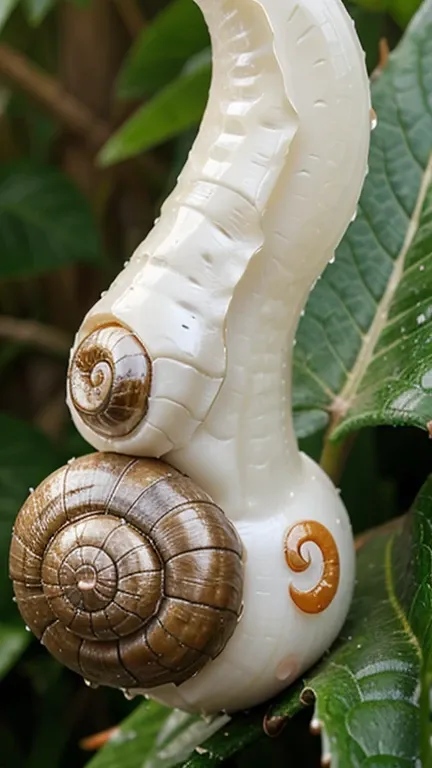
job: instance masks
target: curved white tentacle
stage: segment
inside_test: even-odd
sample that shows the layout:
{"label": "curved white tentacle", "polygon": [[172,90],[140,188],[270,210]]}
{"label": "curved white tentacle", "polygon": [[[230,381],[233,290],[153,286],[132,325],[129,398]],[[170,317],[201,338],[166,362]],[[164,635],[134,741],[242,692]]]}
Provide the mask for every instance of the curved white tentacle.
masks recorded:
{"label": "curved white tentacle", "polygon": [[[140,455],[162,455],[201,485],[234,521],[246,548],[244,614],[222,655],[187,683],[151,691],[151,695],[180,708],[207,712],[251,706],[276,693],[315,661],[338,634],[349,606],[354,579],[354,550],[348,517],[335,489],[317,466],[299,453],[292,424],[290,392],[293,342],[298,320],[311,287],[332,255],[356,209],[366,170],[370,123],[370,99],[363,55],[352,24],[340,0],[197,0],[205,15],[212,37],[214,68],[209,102],[197,139],[176,187],[163,207],[161,218],[105,296],[90,310],[77,337],[77,343],[101,322],[115,320],[131,328],[146,347],[153,362],[152,392],[146,418],[132,434],[116,441],[98,437],[73,413],[82,435],[96,448]],[[334,600],[314,616],[301,611],[290,598],[290,588],[309,590],[322,579],[324,552],[316,541],[302,545],[302,562],[312,561],[304,573],[290,571],[283,550],[288,528],[305,519],[326,527],[339,555],[339,579]]]}

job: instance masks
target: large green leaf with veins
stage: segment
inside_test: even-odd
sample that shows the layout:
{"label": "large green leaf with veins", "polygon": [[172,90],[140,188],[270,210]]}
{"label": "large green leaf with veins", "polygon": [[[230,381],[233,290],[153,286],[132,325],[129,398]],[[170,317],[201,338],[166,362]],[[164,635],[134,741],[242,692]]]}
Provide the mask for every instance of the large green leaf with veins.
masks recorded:
{"label": "large green leaf with veins", "polygon": [[373,103],[379,119],[378,127],[372,136],[369,173],[364,188],[356,221],[349,228],[338,250],[335,263],[329,266],[312,293],[298,331],[294,375],[294,410],[298,434],[304,436],[331,423],[336,437],[365,425],[386,424],[406,424],[424,428],[432,418],[432,0],[427,0],[418,13],[382,75],[372,86]]}

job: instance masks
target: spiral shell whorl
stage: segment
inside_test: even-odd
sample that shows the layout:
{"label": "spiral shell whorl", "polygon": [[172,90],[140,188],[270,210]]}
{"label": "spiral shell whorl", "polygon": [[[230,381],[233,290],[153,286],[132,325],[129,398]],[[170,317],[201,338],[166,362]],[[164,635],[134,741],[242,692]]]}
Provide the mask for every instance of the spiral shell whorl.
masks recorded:
{"label": "spiral shell whorl", "polygon": [[27,624],[56,658],[91,682],[115,687],[148,688],[167,683],[179,684],[201,670],[204,665],[222,651],[234,631],[241,609],[243,577],[240,542],[234,529],[220,509],[189,479],[162,462],[151,459],[133,459],[115,454],[93,454],[75,461],[51,475],[27,500],[16,521],[10,555],[10,571],[20,611]]}
{"label": "spiral shell whorl", "polygon": [[131,433],[142,420],[146,414],[151,383],[151,362],[143,345],[130,330],[116,323],[98,327],[79,344],[72,357],[68,374],[68,385],[70,401],[85,424],[101,437],[123,437]]}

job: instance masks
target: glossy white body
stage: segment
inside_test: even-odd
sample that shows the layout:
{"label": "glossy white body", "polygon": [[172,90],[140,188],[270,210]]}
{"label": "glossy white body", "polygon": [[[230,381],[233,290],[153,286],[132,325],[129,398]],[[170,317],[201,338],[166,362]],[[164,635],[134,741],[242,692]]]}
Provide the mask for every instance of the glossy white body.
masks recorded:
{"label": "glossy white body", "polygon": [[[195,677],[181,685],[149,690],[148,694],[178,708],[208,713],[249,707],[277,693],[320,657],[338,634],[346,615],[352,594],[355,557],[349,520],[338,494],[324,473],[298,450],[291,418],[291,366],[295,331],[309,291],[331,257],[355,211],[367,168],[370,126],[370,96],[363,55],[352,23],[340,0],[197,0],[210,27],[213,49],[213,78],[208,106],[197,139],[177,185],[163,207],[160,219],[113,285],[88,314],[77,337],[76,344],[102,321],[117,320],[131,328],[144,344],[153,362],[153,381],[148,416],[132,434],[116,441],[97,437],[71,409],[80,433],[97,449],[147,456],[162,456],[201,485],[235,523],[245,548],[244,611],[234,634],[222,654]],[[320,520],[333,535],[340,555],[340,584],[330,607],[316,615],[303,614],[290,599],[289,584],[308,590],[321,579],[322,556],[315,544],[304,545],[313,562],[305,573],[293,574],[285,562],[283,544],[287,528],[301,520]]]}

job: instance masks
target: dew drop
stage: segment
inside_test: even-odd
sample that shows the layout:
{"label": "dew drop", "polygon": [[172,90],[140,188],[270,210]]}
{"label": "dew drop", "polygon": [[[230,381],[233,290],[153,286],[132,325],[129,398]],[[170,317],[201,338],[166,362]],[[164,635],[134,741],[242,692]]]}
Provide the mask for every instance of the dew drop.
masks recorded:
{"label": "dew drop", "polygon": [[422,325],[425,323],[427,318],[426,318],[425,314],[421,313],[417,318],[417,325],[421,326]]}
{"label": "dew drop", "polygon": [[91,689],[96,689],[100,686],[98,684],[91,681],[87,679],[84,679],[84,682],[87,687]]}
{"label": "dew drop", "polygon": [[315,735],[319,735],[321,731],[322,727],[321,721],[316,718],[311,719],[310,728],[311,733]]}
{"label": "dew drop", "polygon": [[351,222],[352,223],[356,221],[358,214],[358,210],[356,209],[350,220]]}
{"label": "dew drop", "polygon": [[237,624],[240,622],[243,616],[244,612],[244,602],[242,602],[237,620]]}
{"label": "dew drop", "polygon": [[424,265],[420,265],[419,270],[419,271],[423,272],[425,270],[425,266]]}
{"label": "dew drop", "polygon": [[128,700],[129,701],[133,699],[134,698],[134,694],[128,689],[122,689],[122,692],[124,696],[124,698]]}
{"label": "dew drop", "polygon": [[33,494],[35,490],[34,487],[29,487],[29,493],[32,494]]}
{"label": "dew drop", "polygon": [[25,625],[25,631],[27,632],[31,632],[31,628],[27,625]]}
{"label": "dew drop", "polygon": [[378,118],[376,113],[374,109],[372,107],[370,111],[371,127],[371,131],[375,130],[378,124]]}

